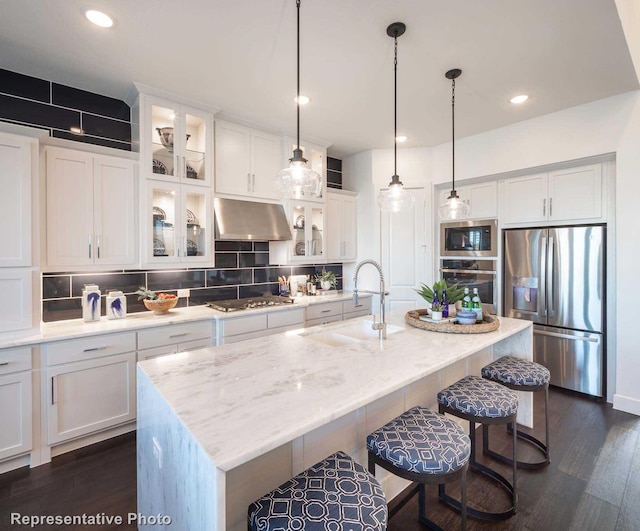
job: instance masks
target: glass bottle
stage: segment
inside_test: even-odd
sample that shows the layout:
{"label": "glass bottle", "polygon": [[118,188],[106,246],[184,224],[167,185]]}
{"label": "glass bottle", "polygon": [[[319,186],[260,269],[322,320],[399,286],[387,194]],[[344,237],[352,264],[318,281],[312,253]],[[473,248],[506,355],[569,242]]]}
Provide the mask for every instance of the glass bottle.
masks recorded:
{"label": "glass bottle", "polygon": [[446,293],[446,288],[443,288],[442,293],[442,302],[443,308],[442,312],[443,318],[448,318],[449,314],[449,305]]}
{"label": "glass bottle", "polygon": [[482,304],[478,292],[478,288],[473,288],[472,308],[476,313],[476,322],[478,323],[483,321],[483,315]]}
{"label": "glass bottle", "polygon": [[472,303],[471,298],[469,293],[469,289],[470,288],[466,287],[464,289],[464,293],[462,301],[462,309],[465,310],[472,309]]}

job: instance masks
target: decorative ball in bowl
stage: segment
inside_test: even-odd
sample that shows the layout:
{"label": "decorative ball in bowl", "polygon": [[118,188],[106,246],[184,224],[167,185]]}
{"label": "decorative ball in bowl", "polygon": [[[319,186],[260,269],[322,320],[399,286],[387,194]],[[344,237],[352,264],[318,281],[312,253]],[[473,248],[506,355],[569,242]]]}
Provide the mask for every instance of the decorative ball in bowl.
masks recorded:
{"label": "decorative ball in bowl", "polygon": [[[162,315],[169,312],[170,308],[175,308],[176,304],[178,304],[178,298],[174,295],[170,295],[167,293],[160,293],[157,299],[143,299],[142,301],[147,309],[150,310],[157,315]],[[160,295],[165,295],[167,298],[160,298]]]}
{"label": "decorative ball in bowl", "polygon": [[464,310],[464,309],[457,312],[457,323],[464,325],[471,325],[476,324],[476,312],[473,310]]}
{"label": "decorative ball in bowl", "polygon": [[[164,127],[162,128],[156,128],[160,138],[162,144],[166,149],[172,150],[174,145],[174,127]],[[186,133],[186,141],[188,141],[191,135]]]}

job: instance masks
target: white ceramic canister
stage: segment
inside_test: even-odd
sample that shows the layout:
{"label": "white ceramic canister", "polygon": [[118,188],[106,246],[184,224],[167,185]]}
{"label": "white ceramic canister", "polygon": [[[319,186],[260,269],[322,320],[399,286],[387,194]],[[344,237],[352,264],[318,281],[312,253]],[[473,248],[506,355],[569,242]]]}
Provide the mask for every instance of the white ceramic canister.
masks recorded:
{"label": "white ceramic canister", "polygon": [[99,287],[96,285],[86,285],[82,291],[82,315],[85,322],[99,321],[101,314],[101,293]]}
{"label": "white ceramic canister", "polygon": [[125,295],[122,291],[112,291],[108,293],[106,300],[106,315],[108,319],[118,319],[126,317],[126,307],[127,303]]}

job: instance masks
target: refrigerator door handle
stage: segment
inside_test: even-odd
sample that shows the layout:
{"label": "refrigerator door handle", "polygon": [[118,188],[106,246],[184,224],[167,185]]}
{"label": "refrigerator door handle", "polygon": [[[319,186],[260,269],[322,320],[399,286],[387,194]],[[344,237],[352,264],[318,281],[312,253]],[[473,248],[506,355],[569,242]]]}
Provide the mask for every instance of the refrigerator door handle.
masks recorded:
{"label": "refrigerator door handle", "polygon": [[533,332],[537,335],[540,335],[552,337],[569,340],[576,341],[586,341],[598,343],[601,339],[599,337],[587,336],[578,336],[558,333],[545,331],[536,330]]}
{"label": "refrigerator door handle", "polygon": [[547,258],[547,238],[542,235],[541,240],[541,253],[540,276],[540,281],[542,285],[540,287],[540,291],[544,296],[539,298],[539,305],[542,306],[543,314],[546,318],[547,314],[547,304],[546,299],[547,295],[546,290],[547,276],[546,272]]}
{"label": "refrigerator door handle", "polygon": [[550,236],[548,241],[547,254],[547,281],[548,285],[547,290],[547,305],[550,317],[555,315],[554,298],[554,238]]}

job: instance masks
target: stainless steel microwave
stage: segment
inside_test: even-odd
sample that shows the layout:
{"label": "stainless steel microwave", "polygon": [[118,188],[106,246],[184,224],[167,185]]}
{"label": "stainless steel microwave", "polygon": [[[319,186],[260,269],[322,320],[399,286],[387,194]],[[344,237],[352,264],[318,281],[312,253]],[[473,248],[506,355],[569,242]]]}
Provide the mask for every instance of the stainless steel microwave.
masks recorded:
{"label": "stainless steel microwave", "polygon": [[497,220],[484,220],[462,221],[441,224],[440,235],[440,255],[445,256],[468,257],[496,257],[498,252],[497,245],[498,240],[497,233]]}

